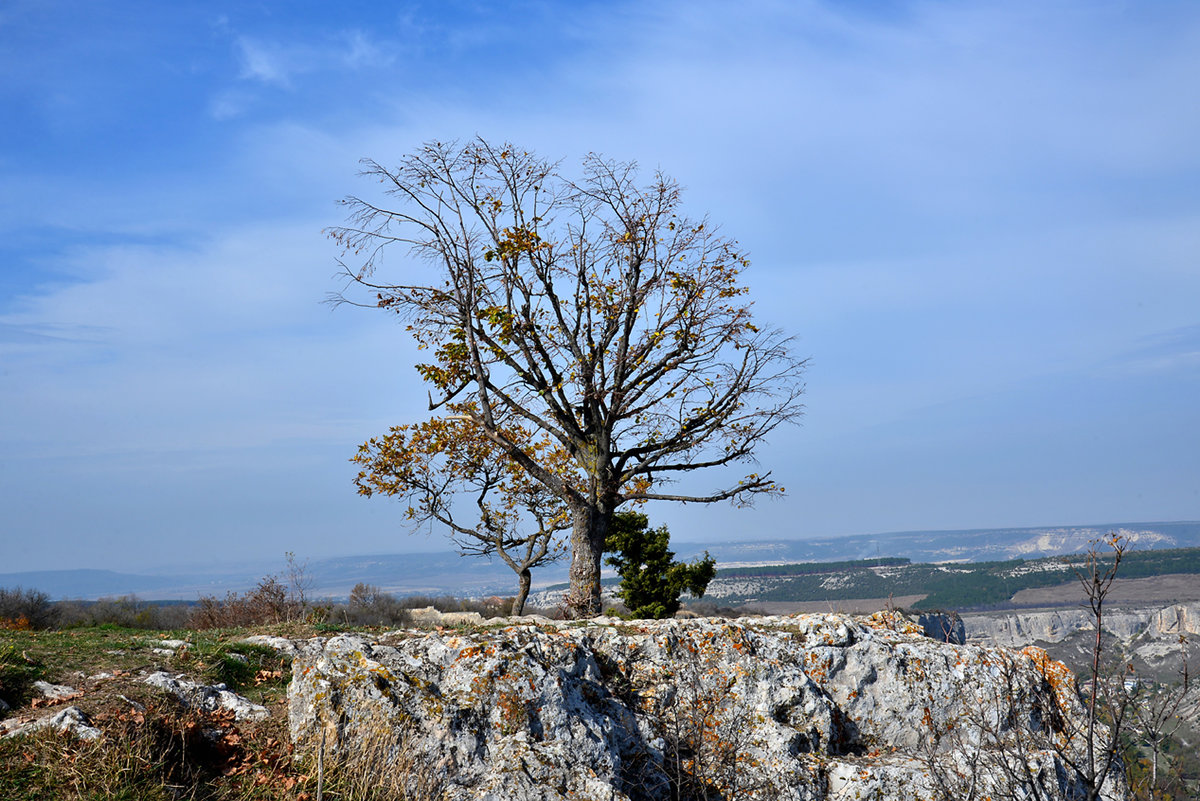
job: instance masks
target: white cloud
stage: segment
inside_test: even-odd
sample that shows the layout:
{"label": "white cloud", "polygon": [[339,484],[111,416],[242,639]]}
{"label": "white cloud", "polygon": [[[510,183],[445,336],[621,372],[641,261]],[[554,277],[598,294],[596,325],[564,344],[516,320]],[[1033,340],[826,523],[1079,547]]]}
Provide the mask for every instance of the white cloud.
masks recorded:
{"label": "white cloud", "polygon": [[218,121],[224,121],[234,119],[245,113],[254,102],[255,96],[246,92],[229,89],[219,92],[210,99],[209,106],[209,114]]}
{"label": "white cloud", "polygon": [[[1140,353],[1141,337],[1195,323],[1200,280],[1193,177],[1200,159],[1200,111],[1184,102],[1200,64],[1197,20],[1181,18],[1169,32],[1123,23],[1121,6],[914,3],[882,16],[827,3],[687,3],[577,11],[562,27],[534,31],[518,71],[507,62],[467,63],[500,40],[488,26],[471,25],[469,46],[440,28],[406,51],[361,19],[285,39],[278,29],[227,30],[239,80],[207,87],[213,144],[121,179],[24,164],[2,197],[6,231],[46,238],[36,261],[67,281],[30,287],[0,308],[0,440],[21,464],[0,481],[37,530],[155,528],[177,508],[198,519],[170,522],[181,531],[216,525],[230,547],[261,538],[273,553],[317,541],[318,495],[329,519],[357,506],[344,474],[349,448],[388,424],[426,414],[403,331],[381,316],[318,305],[333,283],[333,249],[318,230],[340,221],[334,198],[371,189],[352,175],[361,155],[391,161],[430,138],[507,137],[568,164],[590,149],[664,168],[686,183],[689,210],[710,212],[752,251],[749,281],[768,320],[786,325],[813,363],[806,428],[782,434],[764,462],[797,491],[804,518],[845,531],[926,526],[956,514],[954,525],[1003,523],[1004,507],[1019,502],[1021,461],[1049,443],[1072,446],[1104,437],[1116,413],[1072,439],[1052,439],[1064,407],[1026,403],[989,422],[987,447],[1007,448],[1005,456],[981,455],[937,427],[949,402],[963,421],[1003,407],[997,397],[1035,397],[1043,381],[1059,381],[1054,403],[1076,402],[1067,386],[1081,371],[1122,366],[1110,356],[1135,351],[1128,364],[1194,371],[1195,342]],[[1070,518],[1089,501],[1087,463],[1062,494],[1047,466],[1034,515]],[[961,481],[974,487],[993,520],[971,520],[966,500],[947,512],[932,508]],[[398,524],[390,509],[362,503],[373,518],[358,542],[384,543]],[[41,518],[31,499],[64,477],[70,476],[72,499]],[[795,506],[765,505],[750,523],[761,530],[798,526]],[[904,504],[903,522],[860,502],[872,493]],[[249,115],[275,91],[274,120]],[[733,519],[697,511],[691,524],[700,526]],[[164,496],[153,507],[121,484]],[[450,39],[462,64],[434,49]],[[1127,414],[1130,440],[1143,423]]]}
{"label": "white cloud", "polygon": [[370,37],[361,31],[356,30],[344,33],[343,37],[346,42],[348,49],[343,56],[344,63],[352,69],[377,68],[390,66],[396,59],[395,51],[391,48],[373,41]]}
{"label": "white cloud", "polygon": [[239,36],[236,41],[241,65],[240,78],[257,81],[283,88],[291,88],[291,77],[301,66],[291,53],[285,51],[276,45],[267,44],[245,36]]}
{"label": "white cloud", "polygon": [[386,68],[394,63],[399,49],[395,42],[383,42],[372,38],[360,30],[346,30],[324,38],[320,41],[302,40],[287,42],[272,41],[244,35],[236,37],[235,42],[240,68],[239,77],[244,80],[293,91],[301,75]]}
{"label": "white cloud", "polygon": [[[107,451],[267,446],[284,436],[299,438],[330,435],[326,415],[360,383],[389,386],[394,399],[405,371],[371,378],[371,365],[405,344],[402,337],[388,337],[386,320],[332,312],[320,303],[329,287],[331,253],[314,223],[279,227],[255,227],[227,232],[192,250],[164,246],[83,248],[76,256],[97,268],[91,278],[28,297],[0,319],[3,329],[19,335],[4,337],[9,380],[3,393],[9,413],[0,424],[0,439],[41,449],[47,437],[75,436],[89,447]],[[347,408],[335,416],[346,420],[357,414]],[[363,325],[380,341],[363,340]]]}

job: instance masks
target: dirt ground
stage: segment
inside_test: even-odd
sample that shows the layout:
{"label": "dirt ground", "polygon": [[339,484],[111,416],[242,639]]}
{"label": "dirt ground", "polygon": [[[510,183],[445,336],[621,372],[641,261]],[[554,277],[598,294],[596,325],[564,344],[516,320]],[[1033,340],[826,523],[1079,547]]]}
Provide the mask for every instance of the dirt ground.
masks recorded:
{"label": "dirt ground", "polygon": [[[1173,603],[1200,600],[1200,574],[1169,574],[1135,579],[1116,579],[1108,598],[1108,602],[1125,605],[1168,605]],[[1015,605],[1048,605],[1077,604],[1085,599],[1081,585],[1077,582],[1053,587],[1020,590],[1012,599]]]}
{"label": "dirt ground", "polygon": [[[1109,603],[1126,606],[1146,606],[1163,605],[1200,600],[1200,574],[1170,574],[1161,576],[1133,579],[1117,579],[1108,598]],[[772,602],[756,603],[751,606],[769,614],[820,613],[837,612],[857,614],[869,614],[889,607],[906,608],[926,597],[920,594],[894,597],[819,601],[811,602]],[[1053,587],[1022,590],[1013,597],[1012,604],[1023,607],[1053,607],[1078,604],[1086,600],[1080,584],[1075,582]]]}
{"label": "dirt ground", "polygon": [[767,602],[750,604],[755,608],[770,614],[822,613],[836,612],[852,614],[867,614],[886,609],[890,606],[894,608],[904,608],[924,598],[925,594],[918,594],[885,598],[875,598],[821,601],[811,602]]}

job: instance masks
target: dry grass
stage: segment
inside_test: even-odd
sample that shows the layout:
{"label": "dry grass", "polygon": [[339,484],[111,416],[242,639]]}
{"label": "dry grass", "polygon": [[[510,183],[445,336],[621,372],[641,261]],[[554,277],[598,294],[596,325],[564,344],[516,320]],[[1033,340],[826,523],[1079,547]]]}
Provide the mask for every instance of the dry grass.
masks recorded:
{"label": "dry grass", "polygon": [[325,799],[337,799],[341,801],[439,801],[443,796],[449,776],[447,766],[430,763],[415,746],[415,740],[405,732],[389,728],[379,728],[366,731],[359,731],[349,740],[353,747],[327,760],[318,755],[307,760],[309,774],[318,778]]}
{"label": "dry grass", "polygon": [[160,699],[155,705],[144,707],[144,711],[129,705],[119,713],[96,713],[91,721],[104,732],[102,738],[86,741],[52,731],[0,741],[0,797],[14,801],[41,799],[121,799],[153,801],[160,799],[211,799],[278,801],[300,797],[291,791],[303,783],[303,777],[297,774],[277,727],[268,724],[243,731],[230,718],[196,713]]}
{"label": "dry grass", "polygon": [[[0,631],[0,694],[15,707],[11,715],[34,717],[50,712],[43,701],[33,702],[32,680],[41,679],[74,686],[84,694],[68,702],[78,706],[105,735],[99,740],[84,740],[50,731],[0,741],[0,798],[4,801],[96,801],[111,799],[138,801],[315,801],[320,787],[323,801],[437,801],[446,773],[415,758],[406,737],[366,737],[359,749],[324,766],[320,777],[315,760],[295,758],[287,729],[285,690],[291,670],[274,651],[240,642],[250,631],[244,629],[156,632],[107,626],[56,631]],[[238,723],[227,714],[202,714],[140,682],[141,674],[160,668],[206,683],[222,682],[270,709],[271,717],[258,723]],[[308,637],[315,633],[311,626],[292,623],[258,630],[287,636]],[[155,652],[156,639],[187,639],[191,645],[171,656]],[[392,770],[376,771],[380,755],[391,755]],[[103,670],[115,677],[88,679]]]}

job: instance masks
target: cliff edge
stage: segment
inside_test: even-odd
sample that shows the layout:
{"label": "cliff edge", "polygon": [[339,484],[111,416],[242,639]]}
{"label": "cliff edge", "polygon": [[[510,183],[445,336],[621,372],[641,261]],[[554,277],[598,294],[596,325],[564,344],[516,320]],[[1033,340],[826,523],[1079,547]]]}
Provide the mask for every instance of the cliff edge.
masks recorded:
{"label": "cliff edge", "polygon": [[[830,614],[729,621],[718,619],[655,621],[510,619],[499,625],[458,630],[394,632],[374,640],[350,634],[301,643],[295,657],[289,695],[290,730],[298,752],[395,781],[410,791],[450,799],[665,801],[672,798],[739,799],[915,799],[1002,796],[1068,799],[1079,793],[1085,719],[1071,672],[1036,648],[1018,650],[936,642],[906,617],[884,614],[864,618]],[[1128,796],[1116,763],[1101,796],[1114,801]]]}

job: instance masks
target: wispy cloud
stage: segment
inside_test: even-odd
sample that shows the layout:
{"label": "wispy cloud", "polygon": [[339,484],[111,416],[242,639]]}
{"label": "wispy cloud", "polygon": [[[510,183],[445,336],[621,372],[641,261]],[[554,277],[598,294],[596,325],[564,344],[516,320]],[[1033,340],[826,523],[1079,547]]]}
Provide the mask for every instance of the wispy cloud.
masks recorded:
{"label": "wispy cloud", "polygon": [[274,44],[264,42],[241,35],[235,40],[241,66],[240,78],[285,88],[291,88],[293,74],[313,68],[311,63],[306,63],[301,54],[294,49],[286,49]]}
{"label": "wispy cloud", "polygon": [[21,348],[95,342],[102,332],[98,329],[75,325],[54,325],[43,323],[19,325],[0,322],[0,349]]}
{"label": "wispy cloud", "polygon": [[210,99],[209,106],[209,113],[215,120],[224,121],[234,119],[242,115],[253,104],[255,97],[252,93],[232,89],[228,89],[219,92]]}
{"label": "wispy cloud", "polygon": [[352,69],[387,67],[396,61],[396,53],[393,47],[386,46],[373,40],[362,31],[355,30],[346,32],[342,35],[348,47],[342,57],[345,64]]}
{"label": "wispy cloud", "polygon": [[[797,350],[813,357],[806,427],[781,433],[763,460],[797,495],[795,504],[766,505],[751,518],[656,508],[666,523],[803,533],[1004,524],[1004,514],[1077,521],[1101,503],[1106,517],[1170,517],[1193,501],[1178,489],[1196,468],[1177,454],[1135,477],[1094,455],[1120,429],[1125,462],[1142,466],[1196,439],[1194,413],[1167,415],[1140,396],[1116,404],[1120,381],[1144,391],[1195,389],[1200,238],[1195,188],[1200,177],[1200,110],[1184,102],[1200,69],[1200,16],[1189,6],[1026,2],[864,4],[688,2],[530,5],[521,16],[504,7],[431,4],[409,19],[359,10],[280,19],[239,8],[210,27],[211,41],[197,47],[194,15],[156,15],[139,35],[155,47],[142,51],[40,14],[38,48],[30,47],[28,128],[3,130],[0,232],[24,279],[0,281],[0,438],[5,450],[0,505],[50,544],[27,563],[52,561],[76,530],[126,536],[131,555],[148,533],[168,529],[263,553],[331,547],[329,533],[351,530],[372,548],[403,547],[393,509],[358,502],[349,491],[346,458],[356,441],[427,413],[403,330],[385,318],[319,306],[332,281],[334,251],[318,231],[339,221],[334,198],[371,189],[353,178],[359,156],[391,161],[428,138],[507,137],[572,167],[589,150],[663,169],[685,182],[689,211],[708,212],[750,250],[756,313],[798,335]],[[93,118],[55,105],[53,127],[41,121],[55,87],[96,87],[93,106],[120,104],[135,83],[155,92],[144,114],[99,137]],[[76,54],[95,40],[111,51],[159,54],[121,62]],[[1161,477],[1143,500],[1122,498],[1120,485]],[[404,253],[391,251],[388,266],[412,268]],[[187,64],[170,60],[187,42]]]}
{"label": "wispy cloud", "polygon": [[1110,369],[1115,368],[1130,374],[1190,374],[1200,379],[1200,324],[1172,329],[1141,338],[1139,347],[1122,354],[1106,365]]}
{"label": "wispy cloud", "polygon": [[237,36],[234,42],[240,67],[239,77],[244,80],[284,89],[293,89],[301,76],[312,73],[385,67],[391,65],[396,59],[396,44],[378,41],[359,29],[339,32],[318,41],[308,40],[284,42],[245,35]]}

